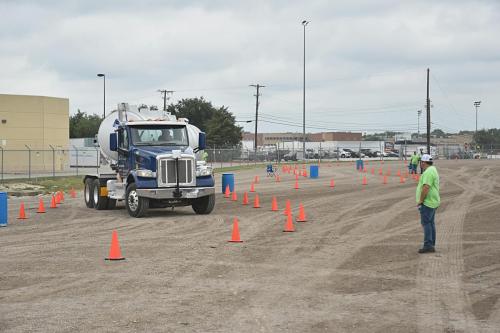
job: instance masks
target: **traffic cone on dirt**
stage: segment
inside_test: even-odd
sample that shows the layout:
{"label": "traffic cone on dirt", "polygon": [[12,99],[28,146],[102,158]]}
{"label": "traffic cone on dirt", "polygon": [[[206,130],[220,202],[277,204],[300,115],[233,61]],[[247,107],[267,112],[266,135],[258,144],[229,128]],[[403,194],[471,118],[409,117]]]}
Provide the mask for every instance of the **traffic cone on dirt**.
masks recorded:
{"label": "traffic cone on dirt", "polygon": [[299,188],[298,181],[296,180],[295,182],[294,189],[298,190]]}
{"label": "traffic cone on dirt", "polygon": [[383,184],[386,185],[387,183],[387,176],[383,176]]}
{"label": "traffic cone on dirt", "polygon": [[261,208],[258,194],[256,194],[254,200],[254,204],[253,208]]}
{"label": "traffic cone on dirt", "polygon": [[419,182],[420,176],[418,173],[415,177],[415,179],[418,183]]}
{"label": "traffic cone on dirt", "polygon": [[396,174],[396,176],[401,177],[401,172],[399,168]]}
{"label": "traffic cone on dirt", "polygon": [[371,174],[374,175],[375,174],[375,170],[373,166],[371,169]]}
{"label": "traffic cone on dirt", "polygon": [[229,185],[226,185],[225,191],[224,194],[224,198],[229,198],[230,196],[230,189]]}
{"label": "traffic cone on dirt", "polygon": [[248,205],[249,203],[248,196],[247,192],[244,192],[243,201],[242,205],[243,204],[244,205]]}
{"label": "traffic cone on dirt", "polygon": [[17,219],[27,219],[25,212],[25,209],[24,202],[21,201],[19,213],[19,215]]}
{"label": "traffic cone on dirt", "polygon": [[65,199],[64,196],[64,191],[60,191],[60,202],[63,203]]}
{"label": "traffic cone on dirt", "polygon": [[383,171],[382,168],[379,168],[379,175],[383,175]]}
{"label": "traffic cone on dirt", "polygon": [[362,183],[362,185],[367,185],[368,184],[366,176],[363,176]]}
{"label": "traffic cone on dirt", "polygon": [[51,203],[49,207],[50,208],[57,208],[56,201],[54,194],[52,196]]}
{"label": "traffic cone on dirt", "polygon": [[238,222],[238,218],[234,218],[233,223],[233,227],[231,240],[227,241],[230,242],[243,242],[240,237]]}
{"label": "traffic cone on dirt", "polygon": [[46,213],[44,206],[44,203],[42,198],[40,196],[39,201],[39,205],[37,213]]}
{"label": "traffic cone on dirt", "polygon": [[106,259],[107,260],[123,260],[126,258],[122,257],[119,243],[117,231],[113,229],[112,236],[111,244],[110,248],[109,255]]}
{"label": "traffic cone on dirt", "polygon": [[254,179],[254,183],[257,184],[259,183],[259,176],[255,176]]}
{"label": "traffic cone on dirt", "polygon": [[291,213],[291,204],[289,199],[287,199],[286,202],[284,213],[284,215],[287,215]]}
{"label": "traffic cone on dirt", "polygon": [[285,225],[283,232],[295,232],[294,223],[293,225],[292,215],[290,211],[287,215],[287,217]]}
{"label": "traffic cone on dirt", "polygon": [[334,188],[335,187],[335,183],[333,177],[330,182],[330,188]]}
{"label": "traffic cone on dirt", "polygon": [[296,220],[298,222],[305,222],[307,221],[305,211],[303,206],[301,202],[299,205],[299,215]]}
{"label": "traffic cone on dirt", "polygon": [[254,184],[252,181],[250,188],[250,192],[255,192]]}
{"label": "traffic cone on dirt", "polygon": [[271,210],[274,211],[278,211],[278,207],[277,200],[275,196],[273,196],[272,201],[272,206]]}
{"label": "traffic cone on dirt", "polygon": [[60,197],[60,193],[58,192],[57,192],[55,194],[55,200],[56,206],[58,203],[59,205],[61,201]]}
{"label": "traffic cone on dirt", "polygon": [[404,177],[400,176],[400,183],[405,183],[405,181]]}
{"label": "traffic cone on dirt", "polygon": [[237,201],[238,199],[237,200],[237,196],[236,192],[232,192],[231,200],[233,201]]}
{"label": "traffic cone on dirt", "polygon": [[74,189],[72,187],[70,193],[71,198],[76,198],[76,193]]}

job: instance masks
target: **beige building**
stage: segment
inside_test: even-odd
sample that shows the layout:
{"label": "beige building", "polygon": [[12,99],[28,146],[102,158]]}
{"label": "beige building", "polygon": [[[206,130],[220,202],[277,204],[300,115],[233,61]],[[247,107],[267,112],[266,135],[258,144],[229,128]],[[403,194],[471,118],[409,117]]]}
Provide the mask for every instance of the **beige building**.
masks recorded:
{"label": "beige building", "polygon": [[[38,96],[0,94],[0,146],[3,150],[4,159],[3,164],[4,172],[13,172],[26,173],[31,163],[31,171],[50,171],[54,168],[58,172],[68,165],[69,155],[67,151],[69,144],[69,100],[65,98]],[[55,153],[51,151],[53,146]]]}

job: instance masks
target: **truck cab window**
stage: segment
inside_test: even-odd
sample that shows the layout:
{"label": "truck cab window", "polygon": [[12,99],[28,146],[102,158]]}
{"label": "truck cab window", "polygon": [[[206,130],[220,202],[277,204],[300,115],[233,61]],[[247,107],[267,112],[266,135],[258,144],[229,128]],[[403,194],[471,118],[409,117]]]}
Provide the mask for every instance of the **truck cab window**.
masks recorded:
{"label": "truck cab window", "polygon": [[118,133],[118,147],[124,149],[128,149],[129,145],[127,132],[124,130],[120,130]]}

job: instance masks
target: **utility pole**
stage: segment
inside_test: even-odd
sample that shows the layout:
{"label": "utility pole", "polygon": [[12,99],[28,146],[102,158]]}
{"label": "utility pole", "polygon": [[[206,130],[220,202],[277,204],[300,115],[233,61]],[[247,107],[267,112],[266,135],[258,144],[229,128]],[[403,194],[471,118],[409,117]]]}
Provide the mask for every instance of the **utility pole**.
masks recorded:
{"label": "utility pole", "polygon": [[253,84],[248,86],[255,87],[256,89],[256,94],[253,96],[256,96],[256,104],[255,123],[254,143],[254,148],[255,160],[257,157],[257,144],[258,124],[258,118],[259,98],[260,94],[259,92],[260,88],[266,87],[265,86],[258,84]]}
{"label": "utility pole", "polygon": [[168,97],[167,98],[167,94],[171,95],[172,94],[175,92],[172,90],[163,90],[159,89],[158,92],[159,92],[164,96],[162,96],[164,104],[163,109],[163,111],[166,111],[166,103],[170,98],[170,96]]}
{"label": "utility pole", "polygon": [[430,70],[428,67],[427,72],[427,97],[426,101],[427,121],[427,154],[431,154],[430,147],[430,129],[431,125],[430,114],[430,107],[429,88],[429,78]]}

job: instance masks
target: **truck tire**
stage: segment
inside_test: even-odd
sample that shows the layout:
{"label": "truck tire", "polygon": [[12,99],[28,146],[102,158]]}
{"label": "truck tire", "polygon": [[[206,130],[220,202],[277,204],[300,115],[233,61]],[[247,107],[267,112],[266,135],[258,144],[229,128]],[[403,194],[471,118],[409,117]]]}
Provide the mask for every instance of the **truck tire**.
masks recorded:
{"label": "truck tire", "polygon": [[128,212],[130,216],[138,218],[142,217],[146,215],[149,208],[149,198],[139,197],[137,193],[137,187],[135,183],[130,183],[127,187],[125,202],[126,207]]}
{"label": "truck tire", "polygon": [[104,210],[108,209],[108,197],[101,196],[100,193],[100,183],[99,179],[94,179],[93,184],[93,192],[94,208],[98,210]]}
{"label": "truck tire", "polygon": [[88,208],[93,208],[94,206],[93,186],[93,179],[91,178],[86,178],[84,184],[84,197],[85,203]]}
{"label": "truck tire", "polygon": [[192,204],[193,211],[197,214],[210,214],[214,208],[215,204],[215,194],[210,195],[195,199]]}

